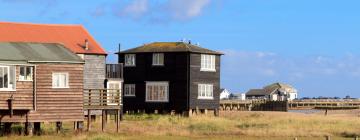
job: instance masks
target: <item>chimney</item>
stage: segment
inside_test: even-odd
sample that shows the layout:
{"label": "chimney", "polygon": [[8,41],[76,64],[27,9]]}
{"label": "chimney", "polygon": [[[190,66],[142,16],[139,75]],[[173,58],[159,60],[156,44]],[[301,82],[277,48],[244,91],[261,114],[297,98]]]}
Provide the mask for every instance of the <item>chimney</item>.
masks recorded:
{"label": "chimney", "polygon": [[85,50],[88,50],[89,48],[89,43],[88,39],[85,39]]}

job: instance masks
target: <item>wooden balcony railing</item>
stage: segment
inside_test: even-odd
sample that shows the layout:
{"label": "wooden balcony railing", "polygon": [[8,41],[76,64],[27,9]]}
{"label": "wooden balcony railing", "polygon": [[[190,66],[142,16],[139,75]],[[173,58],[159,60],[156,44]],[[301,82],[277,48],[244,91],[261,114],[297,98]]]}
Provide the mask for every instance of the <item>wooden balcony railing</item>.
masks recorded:
{"label": "wooden balcony railing", "polygon": [[119,109],[122,105],[122,97],[121,90],[117,89],[88,89],[84,90],[84,109]]}
{"label": "wooden balcony railing", "polygon": [[121,63],[117,64],[106,64],[106,78],[123,78],[123,64]]}

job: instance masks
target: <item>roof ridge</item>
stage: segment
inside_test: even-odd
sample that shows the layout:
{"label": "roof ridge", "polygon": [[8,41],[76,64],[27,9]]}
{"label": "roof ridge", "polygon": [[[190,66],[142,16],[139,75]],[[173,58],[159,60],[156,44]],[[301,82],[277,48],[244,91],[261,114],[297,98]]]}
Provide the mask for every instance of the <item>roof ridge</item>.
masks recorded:
{"label": "roof ridge", "polygon": [[15,24],[26,25],[30,25],[45,26],[59,26],[72,27],[76,27],[81,26],[82,28],[82,25],[80,24],[48,24],[38,23],[22,22],[12,22],[0,21],[0,24]]}

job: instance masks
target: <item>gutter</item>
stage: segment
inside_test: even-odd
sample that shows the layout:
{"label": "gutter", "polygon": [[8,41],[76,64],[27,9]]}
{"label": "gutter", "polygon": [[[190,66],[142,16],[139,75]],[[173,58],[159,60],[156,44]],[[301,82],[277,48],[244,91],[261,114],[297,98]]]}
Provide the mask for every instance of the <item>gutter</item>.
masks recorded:
{"label": "gutter", "polygon": [[30,63],[66,63],[79,64],[83,64],[86,62],[74,61],[27,61]]}

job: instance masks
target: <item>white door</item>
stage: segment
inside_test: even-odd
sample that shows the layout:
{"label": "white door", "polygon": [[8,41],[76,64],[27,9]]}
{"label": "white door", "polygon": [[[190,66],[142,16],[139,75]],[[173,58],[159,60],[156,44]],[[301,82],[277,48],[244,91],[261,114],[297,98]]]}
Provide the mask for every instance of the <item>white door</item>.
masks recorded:
{"label": "white door", "polygon": [[108,82],[107,83],[107,105],[119,105],[119,104],[121,97],[121,83],[123,82],[119,81],[110,81]]}

